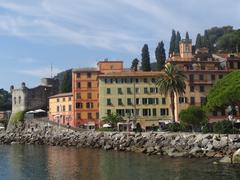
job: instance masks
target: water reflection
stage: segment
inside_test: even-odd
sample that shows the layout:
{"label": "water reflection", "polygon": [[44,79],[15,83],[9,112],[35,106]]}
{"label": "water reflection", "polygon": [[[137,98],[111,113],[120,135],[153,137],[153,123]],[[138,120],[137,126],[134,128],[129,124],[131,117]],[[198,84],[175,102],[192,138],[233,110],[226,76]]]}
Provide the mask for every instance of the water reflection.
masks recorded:
{"label": "water reflection", "polygon": [[76,179],[85,180],[157,180],[200,180],[204,179],[219,180],[239,180],[240,176],[239,167],[228,165],[214,165],[210,159],[179,159],[163,158],[161,159],[157,156],[146,156],[141,154],[131,153],[108,152],[96,150],[71,148],[27,145],[26,146],[18,145],[4,146],[3,144],[0,148],[0,179],[15,179],[19,180],[36,179],[68,179],[72,180]]}

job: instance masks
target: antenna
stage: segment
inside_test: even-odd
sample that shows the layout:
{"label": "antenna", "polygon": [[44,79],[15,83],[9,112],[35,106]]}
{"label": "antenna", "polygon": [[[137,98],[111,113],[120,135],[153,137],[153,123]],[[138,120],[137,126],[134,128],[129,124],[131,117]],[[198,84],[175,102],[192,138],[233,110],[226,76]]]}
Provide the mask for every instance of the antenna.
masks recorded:
{"label": "antenna", "polygon": [[53,78],[53,65],[51,63],[51,78]]}

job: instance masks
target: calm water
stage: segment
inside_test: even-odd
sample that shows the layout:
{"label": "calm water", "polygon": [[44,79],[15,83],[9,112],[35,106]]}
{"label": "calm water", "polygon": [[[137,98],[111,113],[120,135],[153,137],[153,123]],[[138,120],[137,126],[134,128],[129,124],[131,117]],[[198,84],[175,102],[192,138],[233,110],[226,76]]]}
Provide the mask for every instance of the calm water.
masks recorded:
{"label": "calm water", "polygon": [[143,154],[108,152],[96,150],[69,148],[58,147],[38,146],[28,145],[24,146],[20,145],[2,145],[0,148],[0,180],[11,179],[9,180],[48,179],[61,179],[72,180],[76,179],[87,180],[164,180],[231,180],[240,180],[240,168],[232,165],[214,165],[212,160],[208,160],[204,159],[200,160],[196,159],[180,159],[160,158],[156,156],[149,157]]}

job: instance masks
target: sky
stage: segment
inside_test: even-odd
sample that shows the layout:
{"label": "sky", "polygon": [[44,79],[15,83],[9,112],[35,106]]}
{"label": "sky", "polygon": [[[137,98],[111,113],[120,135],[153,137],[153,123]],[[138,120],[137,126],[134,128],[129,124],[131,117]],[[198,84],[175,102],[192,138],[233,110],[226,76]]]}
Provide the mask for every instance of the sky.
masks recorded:
{"label": "sky", "polygon": [[239,28],[240,10],[240,0],[0,0],[0,88],[4,88],[8,90],[11,84],[18,88],[22,82],[26,82],[28,87],[33,87],[39,85],[41,77],[51,77],[51,63],[53,67],[53,75],[67,69],[81,67],[95,67],[97,61],[107,58],[110,60],[123,60],[126,68],[130,66],[132,59],[141,57],[141,48],[146,42],[149,46],[151,57],[151,61],[154,62],[154,51],[159,41],[164,41],[166,50],[168,50],[171,33],[172,29],[179,30],[183,38],[187,30],[194,42],[197,32],[203,33],[205,29],[215,26],[231,25],[235,28]]}

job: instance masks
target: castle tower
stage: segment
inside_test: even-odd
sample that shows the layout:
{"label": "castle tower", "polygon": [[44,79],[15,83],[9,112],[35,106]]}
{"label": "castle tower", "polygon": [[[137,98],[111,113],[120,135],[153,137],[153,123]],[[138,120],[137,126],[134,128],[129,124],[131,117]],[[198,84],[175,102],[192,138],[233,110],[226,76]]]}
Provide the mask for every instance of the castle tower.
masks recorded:
{"label": "castle tower", "polygon": [[190,61],[192,57],[192,40],[190,39],[189,38],[188,32],[187,31],[185,39],[182,39],[179,44],[180,53],[180,57],[185,60],[188,61]]}

